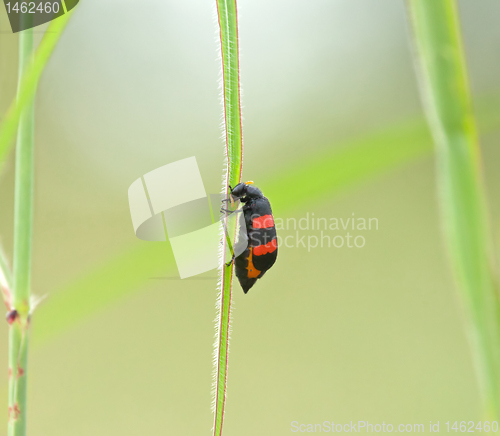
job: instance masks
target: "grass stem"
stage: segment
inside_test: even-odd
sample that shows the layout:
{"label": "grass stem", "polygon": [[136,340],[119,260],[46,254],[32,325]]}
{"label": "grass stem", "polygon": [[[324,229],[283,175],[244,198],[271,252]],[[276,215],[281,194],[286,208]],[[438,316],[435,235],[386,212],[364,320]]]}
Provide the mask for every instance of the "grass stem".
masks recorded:
{"label": "grass stem", "polygon": [[[16,151],[15,188],[14,227],[14,250],[13,273],[12,307],[15,312],[15,316],[9,319],[10,328],[9,335],[9,413],[8,436],[26,436],[26,430],[28,333],[30,310],[30,281],[33,215],[34,134],[34,103],[33,98],[25,106],[20,115]],[[26,70],[33,63],[33,32],[31,28],[19,33],[19,92],[21,89],[22,79]]]}
{"label": "grass stem", "polygon": [[[223,81],[223,99],[227,165],[223,189],[224,194],[229,195],[229,185],[233,187],[241,181],[242,159],[242,136],[240,90],[238,32],[237,9],[236,0],[216,0],[220,35]],[[219,299],[218,304],[219,318],[217,323],[215,396],[214,400],[215,408],[214,436],[220,436],[222,432],[227,382],[227,363],[229,340],[231,302],[233,271],[233,262],[229,267],[225,263],[226,253],[228,249],[228,241],[224,236]],[[235,229],[229,227],[227,231],[231,234]],[[228,222],[226,214],[225,223],[227,227]]]}
{"label": "grass stem", "polygon": [[407,0],[412,23],[418,70],[425,110],[436,147],[438,186],[442,216],[442,222],[452,266],[468,322],[468,329],[487,418],[494,419],[499,418],[500,394],[500,320],[493,252],[490,246],[491,241],[479,143],[471,100],[456,0]]}

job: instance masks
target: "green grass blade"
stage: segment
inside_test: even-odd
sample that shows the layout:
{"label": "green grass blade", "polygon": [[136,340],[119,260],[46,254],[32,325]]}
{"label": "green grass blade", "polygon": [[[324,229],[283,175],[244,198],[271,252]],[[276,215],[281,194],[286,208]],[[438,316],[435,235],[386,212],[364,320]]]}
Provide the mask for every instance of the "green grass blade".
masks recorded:
{"label": "green grass blade", "polygon": [[68,329],[97,312],[137,289],[144,283],[151,282],[169,274],[175,275],[177,271],[172,251],[167,244],[160,242],[140,242],[133,248],[124,252],[109,261],[104,265],[95,269],[61,289],[59,289],[37,309],[36,318],[36,329],[33,333],[33,343],[37,346],[42,345],[59,333]]}
{"label": "green grass blade", "polygon": [[[27,408],[27,351],[30,308],[30,290],[33,212],[34,148],[34,93],[30,100],[26,102],[20,115],[18,131],[16,154],[15,185],[14,216],[14,249],[12,306],[18,315],[10,321],[9,346],[9,413],[8,436],[26,436]],[[22,79],[33,58],[33,29],[28,29],[19,33],[19,60],[20,92]]]}
{"label": "green grass blade", "polygon": [[33,61],[28,64],[21,79],[16,100],[13,101],[7,113],[0,126],[0,167],[5,162],[11,147],[22,112],[27,105],[33,100],[40,78],[59,40],[74,11],[67,13],[51,22],[47,29],[37,50]]}
{"label": "green grass blade", "polygon": [[442,221],[453,269],[467,317],[470,336],[486,412],[491,418],[499,416],[500,394],[500,325],[498,299],[496,291],[496,280],[492,270],[493,263],[484,186],[480,152],[468,81],[456,0],[409,0],[408,4],[413,26],[417,62],[425,108],[436,146],[438,183],[442,213]]}
{"label": "green grass blade", "polygon": [[[229,195],[229,185],[233,187],[240,182],[242,166],[242,138],[240,93],[238,23],[236,0],[217,0],[217,11],[220,35],[223,81],[223,96],[227,165],[223,190],[224,194]],[[233,270],[234,263],[229,266],[224,264],[228,245],[227,238],[224,237],[221,264],[220,292],[218,301],[218,319],[216,327],[215,361],[216,359],[215,378],[214,413],[214,436],[222,435],[222,429],[227,383],[227,365]],[[225,222],[228,234],[234,234],[236,229],[231,226],[227,226],[228,222],[226,215]]]}
{"label": "green grass blade", "polygon": [[[365,137],[355,139],[335,148],[326,150],[287,168],[287,171],[261,183],[266,188],[266,195],[273,198],[273,211],[277,217],[295,207],[304,207],[328,196],[332,196],[341,190],[358,185],[390,170],[404,165],[421,157],[430,155],[432,150],[431,137],[423,119],[416,119],[388,129],[373,133]],[[286,189],[290,186],[294,186],[294,190]]]}

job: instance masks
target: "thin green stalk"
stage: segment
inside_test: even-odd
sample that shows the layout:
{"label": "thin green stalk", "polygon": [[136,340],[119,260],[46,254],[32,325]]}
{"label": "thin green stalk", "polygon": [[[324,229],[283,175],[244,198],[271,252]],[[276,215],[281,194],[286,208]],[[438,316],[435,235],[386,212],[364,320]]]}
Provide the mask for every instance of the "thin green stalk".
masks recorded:
{"label": "thin green stalk", "polygon": [[14,233],[14,265],[13,278],[10,272],[4,255],[0,256],[1,280],[2,291],[6,305],[11,311],[9,315],[9,393],[8,436],[24,436],[26,432],[26,388],[28,337],[28,330],[30,311],[30,282],[33,196],[33,176],[34,96],[41,76],[50,57],[72,14],[71,12],[51,22],[42,40],[35,56],[33,56],[33,30],[29,29],[19,33],[19,80],[17,97],[10,107],[0,127],[0,167],[8,155],[16,129],[18,133],[16,159],[16,171]]}
{"label": "thin green stalk", "polygon": [[436,146],[438,185],[442,215],[442,221],[454,273],[467,318],[470,337],[486,414],[490,419],[499,418],[500,394],[500,318],[493,257],[490,242],[492,238],[489,231],[488,216],[479,144],[471,101],[457,5],[455,0],[408,0],[413,27],[422,92],[426,113]]}
{"label": "thin green stalk", "polygon": [[[233,187],[240,182],[242,166],[242,138],[240,92],[239,63],[238,29],[236,0],[217,0],[217,9],[220,32],[223,79],[223,95],[227,164],[223,193],[229,195],[229,186]],[[223,251],[221,273],[221,287],[218,305],[219,317],[217,324],[216,362],[214,435],[220,436],[222,432],[227,381],[227,365],[233,269],[233,263],[229,266],[225,265],[225,259],[228,248],[227,238],[223,238]],[[228,229],[229,234],[234,234],[235,228],[230,225]],[[225,223],[227,227],[228,220],[226,215]]]}
{"label": "thin green stalk", "polygon": [[[21,113],[18,130],[16,153],[14,230],[14,252],[12,305],[15,315],[10,319],[9,346],[9,413],[8,436],[26,436],[27,376],[28,331],[30,310],[30,281],[33,213],[34,135],[34,103],[33,98],[27,103]],[[32,28],[19,33],[19,92],[25,71],[33,61],[33,33]]]}

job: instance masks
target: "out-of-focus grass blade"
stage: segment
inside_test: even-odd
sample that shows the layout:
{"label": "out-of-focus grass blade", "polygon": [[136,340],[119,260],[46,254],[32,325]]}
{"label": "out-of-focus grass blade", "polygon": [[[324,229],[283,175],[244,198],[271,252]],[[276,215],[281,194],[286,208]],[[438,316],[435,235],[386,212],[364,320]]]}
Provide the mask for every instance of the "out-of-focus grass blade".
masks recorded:
{"label": "out-of-focus grass blade", "polygon": [[[273,201],[273,210],[277,216],[293,207],[302,207],[306,204],[337,194],[341,190],[356,186],[392,169],[400,167],[417,159],[430,155],[433,150],[431,134],[424,118],[416,118],[394,126],[347,142],[330,150],[315,154],[308,160],[302,160],[270,179],[260,182],[266,193]],[[500,129],[500,94],[492,94],[480,99],[477,106],[478,119],[482,135]],[[293,185],[293,191],[287,188]]]}
{"label": "out-of-focus grass blade", "polygon": [[408,0],[413,29],[418,69],[425,109],[436,147],[438,183],[442,213],[442,221],[454,272],[467,317],[470,336],[486,412],[489,418],[498,418],[500,402],[500,321],[496,279],[492,269],[494,263],[490,244],[492,240],[489,229],[480,151],[470,95],[456,0]]}
{"label": "out-of-focus grass blade", "polygon": [[37,310],[34,317],[35,328],[33,334],[33,340],[36,346],[42,344],[56,334],[75,324],[127,294],[137,289],[147,281],[168,275],[176,275],[177,271],[172,251],[168,243],[156,242],[139,242],[137,246],[109,261],[108,263],[75,281],[68,286],[55,292]]}
{"label": "out-of-focus grass blade", "polygon": [[[316,154],[309,160],[298,162],[278,177],[261,183],[265,188],[266,195],[273,199],[273,210],[278,216],[287,209],[333,195],[345,188],[357,185],[379,174],[431,153],[432,145],[430,134],[423,119],[417,119],[395,127],[361,138],[353,140],[334,150]],[[293,185],[293,190],[287,188]]]}
{"label": "out-of-focus grass blade", "polygon": [[55,47],[74,12],[71,11],[52,21],[48,27],[36,52],[33,63],[27,67],[26,71],[21,79],[17,97],[12,103],[5,117],[0,125],[0,168],[5,160],[11,148],[14,136],[15,136],[20,117],[23,109],[28,104],[33,100],[39,80]]}
{"label": "out-of-focus grass blade", "polygon": [[[303,161],[281,173],[276,174],[273,179],[265,180],[261,183],[269,197],[273,199],[273,208],[278,216],[287,213],[292,209],[319,198],[331,197],[340,192],[361,184],[389,171],[410,163],[421,157],[429,156],[432,151],[432,141],[424,120],[418,119],[353,141],[347,142],[337,150],[316,155],[308,161]],[[141,242],[129,251],[110,260],[105,264],[53,293],[36,311],[34,319],[35,325],[33,341],[35,346],[77,323],[128,293],[137,289],[151,277],[168,274],[177,274],[172,252],[167,243]],[[495,118],[496,100],[481,106],[482,119],[490,120],[484,131],[500,129],[500,117]],[[292,183],[298,189],[292,197],[288,193],[288,187]],[[317,176],[322,167],[329,170],[321,172],[321,177]]]}

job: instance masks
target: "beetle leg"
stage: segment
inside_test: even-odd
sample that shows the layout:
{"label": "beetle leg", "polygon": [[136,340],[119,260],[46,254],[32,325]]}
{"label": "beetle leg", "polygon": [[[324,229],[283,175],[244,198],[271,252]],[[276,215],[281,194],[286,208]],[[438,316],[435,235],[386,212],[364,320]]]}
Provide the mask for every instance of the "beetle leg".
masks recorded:
{"label": "beetle leg", "polygon": [[235,258],[235,257],[234,253],[230,261],[231,262],[226,263],[226,266],[229,266],[227,267],[231,266],[231,265],[233,262]]}
{"label": "beetle leg", "polygon": [[221,213],[225,212],[234,213],[239,213],[243,212],[243,209],[239,209],[235,210],[224,209],[222,206],[220,210]]}

